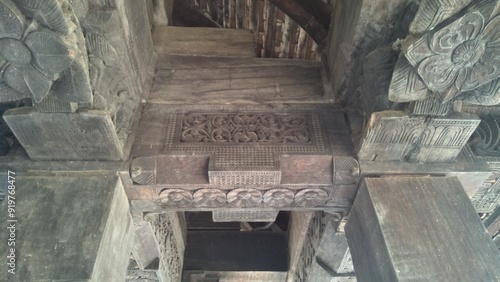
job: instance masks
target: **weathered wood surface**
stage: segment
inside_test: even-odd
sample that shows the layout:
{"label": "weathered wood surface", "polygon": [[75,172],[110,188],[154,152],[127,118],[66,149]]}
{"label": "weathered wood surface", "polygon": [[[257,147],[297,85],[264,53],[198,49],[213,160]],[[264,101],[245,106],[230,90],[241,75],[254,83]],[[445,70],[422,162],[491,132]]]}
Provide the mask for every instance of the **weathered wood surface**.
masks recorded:
{"label": "weathered wood surface", "polygon": [[31,175],[17,176],[15,180],[15,218],[8,218],[7,204],[5,200],[0,219],[7,229],[7,219],[15,219],[15,246],[7,246],[9,232],[1,231],[0,236],[4,244],[0,244],[0,251],[6,262],[9,248],[16,248],[16,275],[8,274],[6,266],[0,274],[1,281],[114,281],[124,281],[131,248],[131,220],[127,199],[120,181],[115,173],[93,173],[78,173]]}
{"label": "weathered wood surface", "polygon": [[[328,27],[326,28],[316,19],[315,15],[310,14],[308,10],[296,1],[280,0],[270,0],[271,3],[276,6],[283,11],[290,17],[309,34],[318,45],[324,45],[324,43],[327,38],[328,31]],[[312,8],[313,4],[309,3],[310,8]]]}
{"label": "weathered wood surface", "polygon": [[387,175],[400,176],[414,174],[436,176],[445,176],[449,177],[456,176],[460,181],[465,191],[470,198],[472,198],[481,186],[491,175],[491,171],[488,165],[484,162],[457,161],[450,163],[429,163],[423,164],[417,163],[395,162],[388,162],[366,161],[360,161],[361,173],[365,176]]}
{"label": "weathered wood surface", "polygon": [[457,178],[433,177],[399,177],[397,178],[365,178],[350,213],[346,227],[346,234],[350,248],[358,281],[500,281],[500,253],[488,234],[459,182]]}
{"label": "weathered wood surface", "polygon": [[244,57],[255,57],[256,53],[253,33],[247,30],[226,29],[218,28],[170,27],[158,26],[153,29],[153,39],[155,52],[159,54],[181,54],[188,55],[211,56]]}
{"label": "weathered wood surface", "polygon": [[244,58],[198,57],[164,55],[159,58],[158,69],[149,99],[153,103],[207,103],[211,104],[222,103],[250,103],[273,102],[312,102],[325,100],[322,76],[319,62],[311,62],[288,60]]}

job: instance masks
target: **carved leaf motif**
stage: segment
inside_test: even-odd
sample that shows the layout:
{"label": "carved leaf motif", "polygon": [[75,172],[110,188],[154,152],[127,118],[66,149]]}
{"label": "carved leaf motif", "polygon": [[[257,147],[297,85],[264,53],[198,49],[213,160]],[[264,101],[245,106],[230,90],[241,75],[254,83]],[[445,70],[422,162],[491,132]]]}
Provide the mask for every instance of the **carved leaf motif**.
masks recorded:
{"label": "carved leaf motif", "polygon": [[48,93],[52,85],[52,80],[47,77],[39,72],[30,65],[25,65],[21,66],[13,64],[6,68],[4,75],[4,79],[7,84],[14,89],[26,95],[31,95],[36,103],[40,103],[42,100]]}
{"label": "carved leaf motif", "polygon": [[14,0],[14,1],[22,12],[26,15],[35,19],[42,24],[55,31],[65,34],[69,34],[69,27],[67,22],[64,16],[61,8],[57,0],[46,0],[42,1],[38,0]]}
{"label": "carved leaf motif", "polygon": [[117,60],[118,54],[115,48],[103,37],[97,34],[87,33],[86,38],[87,48],[90,55],[98,57],[105,61],[107,65],[111,65]]}
{"label": "carved leaf motif", "polygon": [[473,1],[471,0],[424,0],[420,5],[419,9],[413,21],[410,26],[410,32],[414,34],[418,34],[426,32],[432,29],[461,10],[467,5]]}
{"label": "carved leaf motif", "polygon": [[25,43],[31,51],[33,55],[33,60],[40,69],[48,74],[56,74],[68,68],[74,59],[77,51],[70,49],[60,38],[56,33],[46,30],[44,31],[34,32],[28,35],[25,40]]}
{"label": "carved leaf motif", "polygon": [[88,76],[87,70],[82,64],[75,60],[69,67],[61,73],[61,78],[55,82],[53,88],[55,95],[64,100],[69,102],[82,103],[88,103],[92,102],[92,93]]}
{"label": "carved leaf motif", "polygon": [[0,38],[8,38],[21,39],[24,31],[25,20],[22,14],[13,3],[9,0],[0,1]]}
{"label": "carved leaf motif", "polygon": [[2,81],[0,81],[0,102],[4,102],[17,101],[25,98],[29,98],[30,96],[15,90]]}

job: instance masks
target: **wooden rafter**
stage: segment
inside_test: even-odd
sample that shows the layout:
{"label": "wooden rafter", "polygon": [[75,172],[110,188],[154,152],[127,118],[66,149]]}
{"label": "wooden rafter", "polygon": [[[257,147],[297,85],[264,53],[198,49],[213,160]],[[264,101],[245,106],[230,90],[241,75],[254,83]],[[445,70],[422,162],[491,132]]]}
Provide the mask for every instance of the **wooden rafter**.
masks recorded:
{"label": "wooden rafter", "polygon": [[196,27],[221,27],[218,23],[206,16],[202,9],[192,0],[184,0],[180,1],[173,1],[173,11],[172,13],[174,24],[177,25]]}
{"label": "wooden rafter", "polygon": [[303,7],[298,1],[292,0],[268,0],[275,5],[292,19],[308,33],[319,46],[323,46],[327,36],[328,30],[320,23],[316,17]]}

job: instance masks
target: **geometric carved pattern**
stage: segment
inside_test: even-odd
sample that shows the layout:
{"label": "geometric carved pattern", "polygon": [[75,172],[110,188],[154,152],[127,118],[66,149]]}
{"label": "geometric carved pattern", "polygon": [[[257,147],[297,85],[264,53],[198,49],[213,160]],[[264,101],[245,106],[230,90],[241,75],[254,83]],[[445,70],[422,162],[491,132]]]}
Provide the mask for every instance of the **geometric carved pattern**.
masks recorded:
{"label": "geometric carved pattern", "polygon": [[476,156],[489,157],[500,157],[500,116],[486,115],[482,120],[478,127],[472,136],[470,145],[472,149]]}
{"label": "geometric carved pattern", "polygon": [[191,113],[183,116],[181,142],[206,142],[229,143],[251,142],[268,143],[307,143],[310,139],[306,116],[302,115],[251,114],[203,114]]}
{"label": "geometric carved pattern", "polygon": [[492,171],[492,175],[483,183],[479,189],[472,198],[471,200],[474,207],[478,213],[492,213],[496,207],[500,205],[500,162],[492,162],[488,161],[487,163]]}
{"label": "geometric carved pattern", "polygon": [[370,124],[361,148],[358,155],[360,159],[367,160],[398,160],[414,162],[446,162],[453,161],[471,136],[479,123],[479,119],[468,116],[457,115],[445,118],[420,118],[408,117],[405,113],[388,111],[384,112],[373,113]]}
{"label": "geometric carved pattern", "polygon": [[339,185],[346,184],[352,184],[357,182],[360,173],[359,164],[356,159],[346,156],[342,156],[340,157],[334,157],[333,159],[334,163],[334,167],[335,177],[334,183]]}
{"label": "geometric carved pattern", "polygon": [[215,210],[212,212],[213,222],[237,222],[241,221],[248,222],[271,222],[275,221],[279,211],[267,211],[245,210],[237,210],[233,211],[229,210]]}
{"label": "geometric carved pattern", "polygon": [[211,184],[220,185],[256,185],[275,184],[279,184],[281,179],[281,171],[217,171],[209,170],[209,180]]}

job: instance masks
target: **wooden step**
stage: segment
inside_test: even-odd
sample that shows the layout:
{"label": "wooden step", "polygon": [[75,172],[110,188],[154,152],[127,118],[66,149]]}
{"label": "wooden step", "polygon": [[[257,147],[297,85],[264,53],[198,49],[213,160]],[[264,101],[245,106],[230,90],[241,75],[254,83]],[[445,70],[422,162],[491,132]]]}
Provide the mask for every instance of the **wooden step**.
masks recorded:
{"label": "wooden step", "polygon": [[278,59],[247,58],[207,57],[194,56],[160,55],[158,61],[155,79],[148,101],[154,103],[208,103],[212,104],[219,103],[254,103],[285,102],[289,103],[296,102],[320,102],[325,100],[324,93],[323,77],[321,71],[321,66],[320,62],[298,60]]}
{"label": "wooden step", "polygon": [[153,39],[155,51],[158,55],[167,54],[179,54],[186,55],[209,56],[242,57],[256,57],[256,51],[255,42],[253,34],[250,30],[215,28],[181,27],[167,27],[157,26],[153,31]]}

